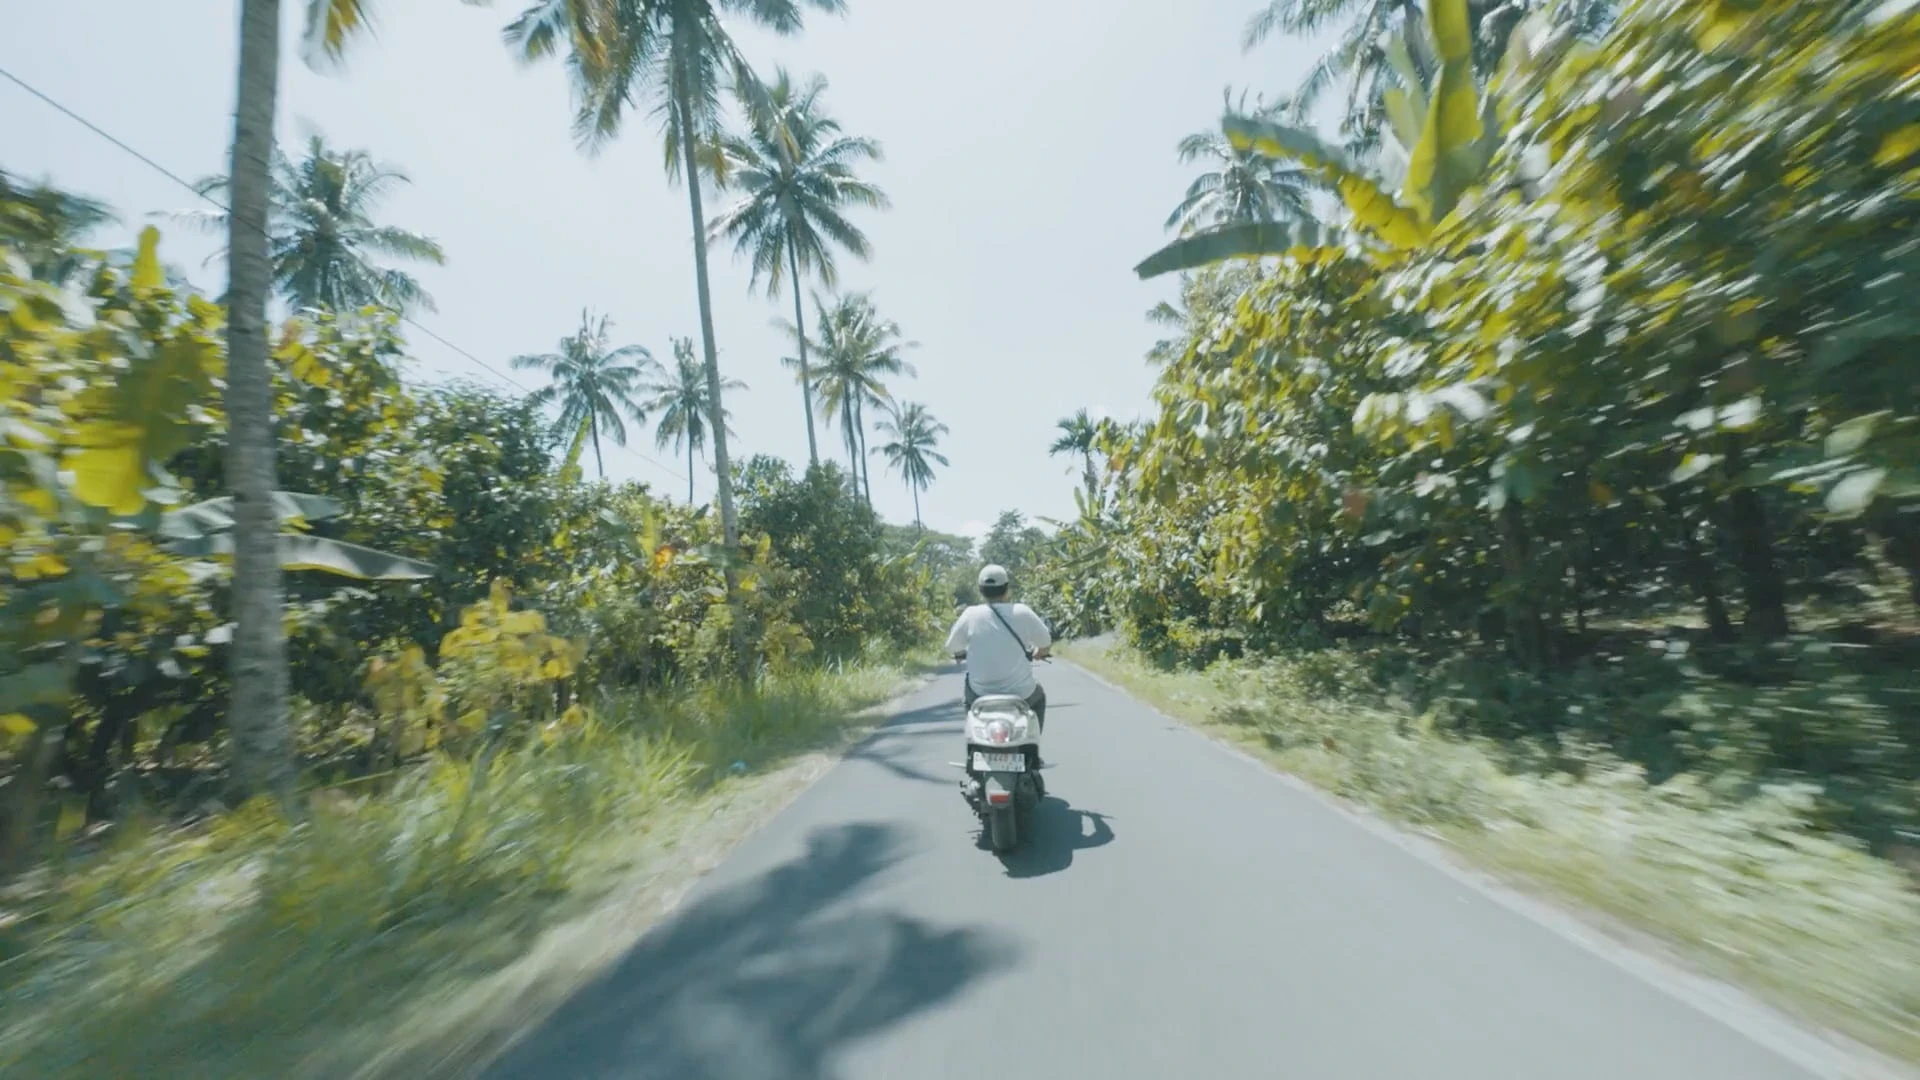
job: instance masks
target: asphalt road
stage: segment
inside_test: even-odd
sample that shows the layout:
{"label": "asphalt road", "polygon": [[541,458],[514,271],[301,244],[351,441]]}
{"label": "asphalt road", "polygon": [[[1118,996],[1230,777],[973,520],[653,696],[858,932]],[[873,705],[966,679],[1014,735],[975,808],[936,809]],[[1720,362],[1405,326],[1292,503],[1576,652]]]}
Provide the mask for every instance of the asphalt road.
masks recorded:
{"label": "asphalt road", "polygon": [[1501,903],[1308,794],[1064,664],[1041,668],[1051,699],[1047,730],[1050,792],[1030,848],[1003,861],[985,849],[958,790],[959,678],[945,674],[711,875],[603,981],[587,989],[491,1067],[492,1079],[789,1080],[1295,1078],[1302,1080],[1803,1080],[1816,1076],[1716,1018]]}

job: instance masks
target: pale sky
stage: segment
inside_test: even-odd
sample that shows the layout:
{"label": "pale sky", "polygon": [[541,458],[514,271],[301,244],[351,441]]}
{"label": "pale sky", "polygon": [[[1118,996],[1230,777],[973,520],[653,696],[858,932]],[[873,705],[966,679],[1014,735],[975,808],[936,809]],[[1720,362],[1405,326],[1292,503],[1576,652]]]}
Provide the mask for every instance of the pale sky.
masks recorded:
{"label": "pale sky", "polygon": [[[930,528],[978,534],[1003,508],[1059,519],[1073,516],[1073,466],[1046,454],[1057,421],[1080,407],[1126,419],[1148,412],[1153,375],[1142,358],[1157,334],[1143,313],[1172,290],[1170,281],[1138,282],[1129,268],[1165,240],[1160,226],[1194,172],[1173,156],[1178,137],[1217,122],[1224,84],[1277,94],[1294,85],[1316,48],[1279,39],[1243,55],[1239,32],[1260,0],[981,0],[963,5],[852,0],[846,17],[811,16],[801,37],[784,39],[742,27],[736,34],[757,68],[828,76],[827,106],[849,132],[882,140],[887,160],[864,171],[892,197],[893,210],[857,216],[875,248],[871,263],[841,258],[842,288],[871,289],[876,305],[921,346],[910,354],[920,374],[895,386],[897,397],[925,402],[952,430],[943,448],[952,461],[921,501]],[[529,387],[541,376],[507,367],[514,354],[551,351],[588,306],[612,316],[617,344],[639,343],[670,363],[669,336],[698,337],[686,196],[663,178],[660,137],[646,113],[636,113],[623,140],[590,159],[570,139],[571,104],[560,67],[519,68],[498,39],[520,0],[475,9],[452,0],[382,0],[374,39],[360,42],[341,74],[316,75],[290,50],[283,62],[279,129],[289,147],[310,122],[338,146],[366,148],[413,179],[380,210],[384,222],[433,235],[449,253],[446,268],[412,267],[439,305],[419,322]],[[10,0],[0,65],[187,180],[223,171],[231,127],[238,4],[228,0]],[[779,361],[791,344],[769,321],[791,313],[791,301],[749,292],[746,262],[717,247],[711,263],[722,373],[750,386],[730,397],[737,457],[761,451],[804,463],[806,446],[799,390]],[[194,206],[189,193],[2,79],[0,109],[8,137],[0,168],[110,201],[126,226],[98,240],[120,244],[154,212]],[[625,452],[608,448],[608,476],[640,479],[684,499],[686,464],[636,428]],[[224,266],[201,267],[216,241],[164,221],[162,253],[210,290],[224,282]],[[418,378],[498,380],[433,340],[408,330]],[[875,460],[874,499],[887,520],[912,521],[911,493]],[[834,430],[820,423],[821,453],[844,459]],[[696,482],[704,502],[714,481],[703,463]],[[286,2],[290,41],[300,3]]]}

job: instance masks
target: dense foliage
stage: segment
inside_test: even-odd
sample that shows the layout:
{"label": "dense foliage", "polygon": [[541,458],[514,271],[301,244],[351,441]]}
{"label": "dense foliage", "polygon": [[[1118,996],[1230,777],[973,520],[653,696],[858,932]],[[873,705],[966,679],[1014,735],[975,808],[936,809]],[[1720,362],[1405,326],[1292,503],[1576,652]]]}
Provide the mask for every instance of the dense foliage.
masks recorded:
{"label": "dense foliage", "polygon": [[[854,657],[871,644],[917,642],[934,623],[930,562],[895,544],[838,470],[824,467],[796,480],[780,461],[757,458],[741,471],[743,542],[729,550],[706,509],[673,503],[640,485],[587,483],[536,399],[512,399],[466,384],[418,389],[400,378],[405,348],[391,312],[313,310],[275,330],[272,356],[280,479],[283,495],[291,671],[301,756],[321,777],[362,773],[435,750],[474,752],[476,732],[519,739],[592,705],[598,694],[752,667],[781,672],[809,657]],[[223,791],[221,754],[193,749],[222,741],[231,621],[220,496],[226,424],[214,387],[222,372],[221,308],[166,285],[153,229],[130,268],[47,234],[46,210],[81,204],[40,194],[7,202],[6,264],[0,278],[0,377],[7,409],[0,456],[3,607],[0,611],[0,754],[11,852],[24,852],[40,828],[67,831],[139,801],[181,805]],[[743,584],[737,636],[721,571],[731,566]],[[33,267],[60,262],[77,287],[36,279]]]}
{"label": "dense foliage", "polygon": [[[1059,607],[1099,598],[1094,624],[1111,620],[1150,654],[1192,661],[1362,634],[1428,655],[1416,663],[1381,652],[1382,676],[1448,715],[1518,738],[1597,731],[1658,774],[1701,764],[1748,780],[1812,775],[1826,787],[1825,818],[1883,844],[1916,825],[1920,743],[1914,600],[1920,600],[1920,395],[1909,369],[1920,331],[1909,297],[1920,263],[1920,11],[1903,4],[1632,2],[1602,38],[1583,44],[1548,17],[1523,23],[1504,52],[1465,49],[1463,3],[1436,0],[1430,13],[1441,64],[1432,105],[1396,194],[1334,148],[1258,118],[1229,117],[1227,135],[1315,166],[1349,206],[1345,246],[1313,246],[1318,233],[1293,231],[1281,246],[1170,250],[1173,266],[1265,250],[1279,259],[1200,270],[1185,282],[1184,337],[1159,350],[1158,416],[1138,434],[1114,433],[1099,499],[1055,541],[1046,577]],[[1453,57],[1479,74],[1445,88]]]}
{"label": "dense foliage", "polygon": [[[242,0],[229,174],[190,187],[212,210],[183,215],[225,234],[226,287],[216,301],[161,262],[154,229],[132,251],[92,252],[79,241],[112,215],[103,204],[0,174],[0,886],[0,966],[8,967],[0,1070],[79,1076],[177,1067],[196,1076],[355,1072],[389,1034],[417,1035],[408,1010],[528,942],[558,896],[604,877],[678,803],[831,740],[899,683],[902,651],[930,633],[952,604],[953,538],[883,525],[872,512],[866,427],[886,418],[884,454],[919,496],[931,482],[945,428],[922,408],[885,411],[898,329],[871,309],[842,366],[851,473],[760,458],[736,468],[712,318],[703,188],[737,191],[746,210],[713,226],[754,251],[774,290],[812,276],[832,288],[834,249],[869,253],[845,209],[886,205],[854,172],[879,146],[844,134],[819,103],[824,79],[760,83],[716,17],[723,7],[783,34],[800,29],[793,5],[536,3],[506,29],[508,47],[527,62],[567,50],[583,142],[604,143],[642,95],[665,114],[669,174],[684,166],[701,348],[677,339],[670,370],[587,314],[554,353],[515,359],[553,382],[526,398],[406,382],[400,324],[433,306],[422,284],[386,262],[443,263],[435,241],[376,219],[382,195],[405,176],[314,135],[297,161],[275,149],[282,6]],[[603,443],[624,448],[630,421],[687,456],[687,503],[602,476]],[[376,13],[367,0],[313,0],[300,38],[310,61],[341,61]],[[808,372],[800,354],[809,435],[827,371]],[[710,450],[716,505],[696,506],[694,482]],[[745,135],[728,137],[719,97],[737,92]]]}

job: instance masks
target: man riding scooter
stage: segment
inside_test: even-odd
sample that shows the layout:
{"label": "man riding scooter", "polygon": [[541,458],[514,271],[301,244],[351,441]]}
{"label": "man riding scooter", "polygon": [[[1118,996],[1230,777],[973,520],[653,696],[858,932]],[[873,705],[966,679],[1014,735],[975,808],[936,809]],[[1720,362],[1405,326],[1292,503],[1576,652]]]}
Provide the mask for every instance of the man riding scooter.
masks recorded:
{"label": "man riding scooter", "polygon": [[983,695],[1005,695],[1024,698],[1034,712],[1040,731],[1044,730],[1046,694],[1033,675],[1032,661],[1050,656],[1051,634],[1046,622],[1025,604],[1008,602],[1011,584],[1009,572],[1000,565],[988,565],[979,572],[978,585],[984,603],[968,607],[957,619],[946,642],[946,652],[967,665],[963,703],[969,708]]}

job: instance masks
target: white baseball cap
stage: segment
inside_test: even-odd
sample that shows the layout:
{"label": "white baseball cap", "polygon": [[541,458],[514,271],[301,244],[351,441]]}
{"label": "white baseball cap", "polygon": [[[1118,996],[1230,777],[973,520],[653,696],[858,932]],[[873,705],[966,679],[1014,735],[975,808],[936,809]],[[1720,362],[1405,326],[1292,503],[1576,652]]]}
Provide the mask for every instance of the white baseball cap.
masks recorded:
{"label": "white baseball cap", "polygon": [[978,586],[984,589],[992,588],[996,589],[1007,586],[1010,580],[1009,572],[1003,567],[996,564],[989,564],[981,570],[978,577]]}

